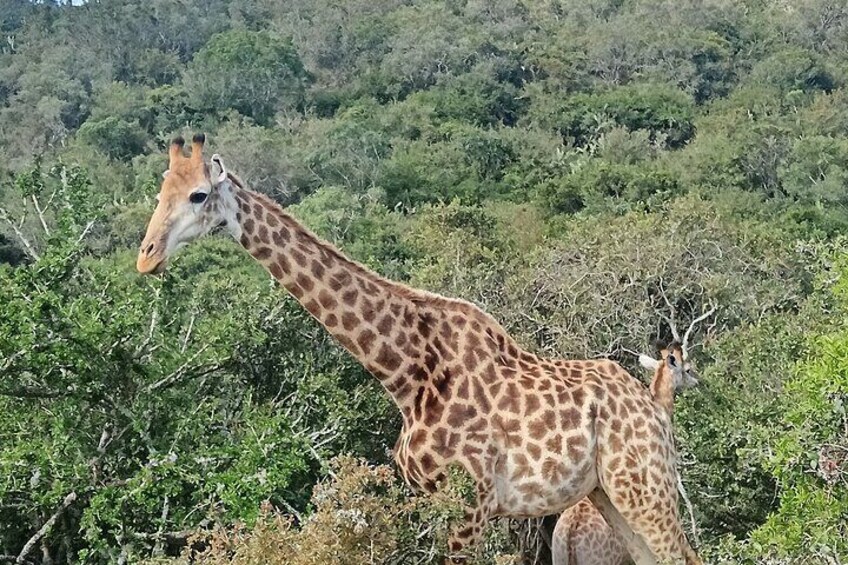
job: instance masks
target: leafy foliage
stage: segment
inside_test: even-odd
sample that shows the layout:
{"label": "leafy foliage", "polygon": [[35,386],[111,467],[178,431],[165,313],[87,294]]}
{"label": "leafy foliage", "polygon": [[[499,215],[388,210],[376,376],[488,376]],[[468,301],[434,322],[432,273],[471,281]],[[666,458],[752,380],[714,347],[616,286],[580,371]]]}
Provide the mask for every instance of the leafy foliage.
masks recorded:
{"label": "leafy foliage", "polygon": [[[457,471],[451,472],[435,496],[414,495],[398,479],[391,468],[385,465],[373,466],[346,456],[332,459],[333,478],[315,486],[312,496],[313,511],[298,528],[292,517],[280,513],[265,505],[252,529],[240,523],[231,529],[220,528],[196,535],[194,545],[201,541],[206,546],[202,551],[186,550],[181,559],[167,562],[186,562],[213,565],[221,563],[287,563],[309,565],[331,562],[350,565],[407,563],[414,564],[432,563],[444,552],[450,528],[462,515],[465,502],[473,497],[473,484],[467,474]],[[493,531],[475,563],[481,558],[496,559],[499,565],[514,562],[509,555],[496,556],[497,550],[504,550],[503,541]]]}
{"label": "leafy foliage", "polygon": [[596,93],[579,94],[558,100],[549,94],[533,106],[533,111],[545,112],[539,116],[530,115],[542,125],[556,129],[568,140],[577,145],[585,145],[606,121],[633,130],[647,130],[653,136],[662,135],[666,144],[672,148],[681,147],[694,133],[692,102],[685,94],[674,89],[659,85],[641,84],[622,87]]}
{"label": "leafy foliage", "polygon": [[[780,420],[784,431],[770,439],[775,452],[769,461],[770,467],[783,493],[779,508],[752,536],[756,547],[781,557],[810,553],[826,558],[838,558],[848,553],[846,522],[848,513],[848,424],[845,403],[848,398],[848,383],[845,366],[848,343],[845,328],[838,322],[833,326],[822,329],[808,338],[807,353],[786,385],[786,396],[780,400],[785,408]],[[846,301],[846,268],[842,249],[838,248],[832,269],[839,278],[831,288],[836,300],[835,320],[844,320]]]}
{"label": "leafy foliage", "polygon": [[262,32],[232,30],[216,35],[197,53],[188,67],[185,79],[187,88],[198,104],[205,108],[223,109],[232,108],[262,123],[267,123],[278,108],[298,105],[302,94],[305,71],[291,44]]}

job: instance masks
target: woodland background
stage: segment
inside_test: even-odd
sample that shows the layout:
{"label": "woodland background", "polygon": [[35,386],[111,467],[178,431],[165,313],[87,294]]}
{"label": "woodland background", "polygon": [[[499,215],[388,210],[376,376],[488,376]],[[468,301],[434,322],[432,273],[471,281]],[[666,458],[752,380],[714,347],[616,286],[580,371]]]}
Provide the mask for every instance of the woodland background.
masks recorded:
{"label": "woodland background", "polygon": [[[353,257],[390,278],[475,302],[497,317],[526,348],[549,357],[613,357],[645,379],[628,350],[649,351],[655,339],[669,339],[668,317],[683,327],[714,304],[719,310],[698,328],[693,358],[704,384],[679,398],[675,424],[682,476],[693,504],[700,550],[710,563],[848,563],[848,244],[848,4],[824,0],[226,0],[42,2],[0,1],[0,561],[108,563],[169,562],[193,551],[208,563],[432,563],[463,488],[434,501],[412,498],[387,466],[401,418],[380,387],[236,244],[217,236],[182,251],[164,278],[137,276],[133,262],[166,163],[164,150],[171,136],[203,131],[231,169]],[[479,561],[493,564],[495,551],[544,564],[544,527],[538,522],[495,524]]]}

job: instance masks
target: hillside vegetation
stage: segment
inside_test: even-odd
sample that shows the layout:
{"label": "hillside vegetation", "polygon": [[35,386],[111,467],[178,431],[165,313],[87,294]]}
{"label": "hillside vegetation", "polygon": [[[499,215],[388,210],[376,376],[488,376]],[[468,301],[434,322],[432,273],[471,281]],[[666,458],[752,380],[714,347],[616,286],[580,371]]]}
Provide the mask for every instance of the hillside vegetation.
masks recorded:
{"label": "hillside vegetation", "polygon": [[[204,130],[210,146],[249,186],[274,198],[312,229],[379,273],[414,286],[473,301],[498,318],[523,346],[546,357],[612,357],[645,379],[630,351],[652,352],[654,340],[670,340],[669,318],[682,328],[714,305],[718,311],[697,328],[693,358],[704,384],[679,398],[674,418],[682,476],[695,512],[689,533],[708,563],[848,563],[848,259],[848,5],[824,0],[254,0],[33,2],[0,0],[0,480],[0,563],[156,563],[194,558],[207,563],[432,563],[465,492],[460,476],[436,499],[414,497],[388,467],[401,416],[375,381],[235,243],[210,237],[182,251],[164,277],[139,277],[134,259],[165,167],[168,139]],[[480,563],[547,563],[547,521],[493,523]]]}

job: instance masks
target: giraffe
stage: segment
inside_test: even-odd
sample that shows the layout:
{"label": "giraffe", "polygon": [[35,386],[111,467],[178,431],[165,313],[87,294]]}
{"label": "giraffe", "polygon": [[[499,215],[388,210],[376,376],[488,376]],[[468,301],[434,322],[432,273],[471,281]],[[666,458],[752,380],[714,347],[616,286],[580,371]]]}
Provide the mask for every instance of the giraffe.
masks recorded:
{"label": "giraffe", "polygon": [[[626,548],[615,532],[588,498],[584,498],[575,505],[565,511],[558,520],[553,535],[553,565],[627,565],[632,561]],[[639,362],[645,368],[654,372],[650,385],[651,394],[656,404],[666,411],[671,421],[674,407],[674,396],[677,392],[697,385],[698,381],[684,348],[681,343],[675,341],[660,351],[660,359],[655,359],[646,355],[639,355]]]}
{"label": "giraffe", "polygon": [[216,228],[228,232],[352,355],[377,378],[401,412],[403,424],[394,455],[398,471],[411,488],[432,491],[451,465],[458,465],[474,478],[477,499],[448,539],[447,563],[463,563],[492,516],[531,517],[559,513],[588,494],[616,529],[639,564],[686,561],[689,547],[679,522],[676,505],[674,448],[667,413],[657,408],[645,387],[617,364],[608,360],[549,360],[523,350],[495,319],[469,302],[415,289],[382,277],[350,259],[326,241],[320,239],[269,198],[249,190],[237,176],[228,172],[217,153],[208,163],[203,159],[204,135],[195,135],[190,156],[185,157],[183,139],[177,137],[169,147],[169,164],[136,261],[139,273],[162,273],[175,250]]}

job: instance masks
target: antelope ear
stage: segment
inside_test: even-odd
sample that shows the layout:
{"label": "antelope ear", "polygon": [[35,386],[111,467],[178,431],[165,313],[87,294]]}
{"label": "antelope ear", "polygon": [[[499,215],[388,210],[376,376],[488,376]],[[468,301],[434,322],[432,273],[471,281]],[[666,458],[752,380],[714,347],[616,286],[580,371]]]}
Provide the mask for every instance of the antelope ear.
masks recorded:
{"label": "antelope ear", "polygon": [[166,170],[162,173],[162,177],[163,179],[167,177],[170,171],[169,170]]}
{"label": "antelope ear", "polygon": [[210,176],[216,185],[224,182],[227,178],[227,171],[223,163],[219,154],[214,154],[211,158],[211,165]]}
{"label": "antelope ear", "polygon": [[649,356],[644,354],[639,354],[639,362],[642,367],[649,370],[656,370],[659,366],[660,362],[657,360]]}

